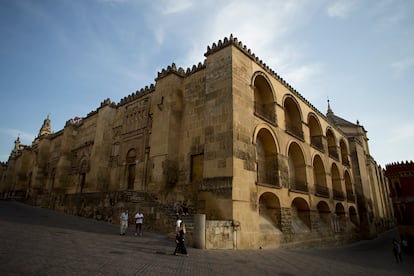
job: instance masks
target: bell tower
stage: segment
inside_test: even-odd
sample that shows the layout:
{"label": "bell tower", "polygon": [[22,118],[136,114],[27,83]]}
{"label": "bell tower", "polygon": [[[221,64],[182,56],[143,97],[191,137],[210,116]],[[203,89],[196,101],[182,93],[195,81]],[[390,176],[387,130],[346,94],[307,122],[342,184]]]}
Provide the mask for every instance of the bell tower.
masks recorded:
{"label": "bell tower", "polygon": [[40,136],[51,134],[51,126],[50,122],[49,113],[47,117],[44,121],[42,126],[39,131],[38,136],[38,137],[42,137]]}

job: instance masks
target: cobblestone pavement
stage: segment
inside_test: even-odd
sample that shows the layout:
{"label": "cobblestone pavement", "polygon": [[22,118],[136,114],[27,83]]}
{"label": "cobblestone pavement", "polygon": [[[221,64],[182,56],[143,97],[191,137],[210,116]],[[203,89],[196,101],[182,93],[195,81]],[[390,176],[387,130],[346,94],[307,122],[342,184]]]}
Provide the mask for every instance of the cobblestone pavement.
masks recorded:
{"label": "cobblestone pavement", "polygon": [[125,236],[119,236],[119,226],[99,221],[73,216],[50,210],[35,207],[12,201],[0,201],[0,275],[236,275],[240,276],[277,275],[283,276],[296,275],[414,275],[414,255],[403,255],[403,263],[397,264],[392,256],[391,241],[396,234],[395,230],[388,231],[374,240],[359,242],[355,244],[333,248],[307,249],[220,250],[204,250],[188,248],[189,256],[175,256],[171,254],[175,247],[174,241],[154,233],[146,233],[141,237],[134,236],[131,227]]}

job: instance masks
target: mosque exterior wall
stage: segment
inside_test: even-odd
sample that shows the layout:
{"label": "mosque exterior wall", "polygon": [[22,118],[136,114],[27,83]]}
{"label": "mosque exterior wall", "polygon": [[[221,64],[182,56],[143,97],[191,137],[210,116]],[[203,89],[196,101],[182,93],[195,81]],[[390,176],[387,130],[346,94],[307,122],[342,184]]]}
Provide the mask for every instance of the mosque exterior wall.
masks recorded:
{"label": "mosque exterior wall", "polygon": [[75,118],[68,121],[63,129],[55,133],[50,132],[50,119],[46,119],[37,137],[30,146],[21,145],[18,139],[7,163],[2,163],[0,179],[3,198],[14,198],[45,207],[87,217],[117,223],[121,208],[129,208],[131,214],[141,207],[146,214],[146,229],[171,234],[175,217],[174,205],[178,202],[186,202],[191,215],[185,218],[189,225],[193,223],[191,214],[205,214],[207,221],[206,248],[258,248],[339,243],[370,237],[393,226],[392,209],[383,172],[370,155],[365,129],[360,125],[351,123],[335,115],[329,105],[327,115],[323,114],[236,39],[231,36],[207,48],[205,61],[186,70],[172,65],[158,73],[156,83],[124,98],[117,104],[107,99],[94,111],[83,118]]}

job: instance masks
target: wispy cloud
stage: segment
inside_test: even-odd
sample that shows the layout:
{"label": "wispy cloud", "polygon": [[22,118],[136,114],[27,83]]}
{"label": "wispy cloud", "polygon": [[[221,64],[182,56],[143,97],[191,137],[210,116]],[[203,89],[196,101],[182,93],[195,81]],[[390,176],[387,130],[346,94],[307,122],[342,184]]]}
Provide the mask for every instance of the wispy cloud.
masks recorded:
{"label": "wispy cloud", "polygon": [[331,17],[335,17],[342,18],[342,19],[347,18],[350,14],[355,8],[357,4],[358,3],[354,0],[339,0],[332,3],[328,6],[326,10],[328,15]]}
{"label": "wispy cloud", "polygon": [[317,64],[303,64],[303,65],[296,67],[296,66],[290,70],[287,71],[286,79],[298,85],[299,86],[304,86],[302,85],[321,73],[321,66]]}
{"label": "wispy cloud", "polygon": [[[152,29],[152,33],[156,41],[155,45],[162,47],[172,39],[179,44],[183,54],[175,57],[175,61],[178,66],[189,67],[203,61],[203,55],[207,45],[211,44],[232,34],[240,40],[267,64],[274,69],[286,67],[285,62],[289,63],[289,66],[293,66],[300,56],[295,54],[293,50],[288,53],[283,50],[294,48],[286,37],[313,17],[320,7],[320,2],[295,0],[289,1],[264,1],[252,2],[247,0],[215,1],[199,1],[196,5],[185,0],[176,2],[166,1],[166,7],[162,9],[154,5],[152,9],[153,13],[148,20],[148,28]],[[289,55],[290,59],[284,58],[285,53]],[[174,33],[174,37],[170,37],[170,33]],[[306,55],[303,48],[301,54]]]}
{"label": "wispy cloud", "polygon": [[210,7],[210,12],[205,21],[209,23],[200,27],[203,29],[197,37],[203,42],[203,47],[210,44],[218,39],[222,39],[232,34],[240,40],[258,56],[269,65],[272,60],[279,60],[283,58],[278,58],[281,48],[288,48],[291,46],[285,36],[302,24],[309,18],[316,8],[306,1],[259,1],[259,3],[243,0],[237,1],[230,1],[220,4],[219,8],[215,7]]}
{"label": "wispy cloud", "polygon": [[320,8],[320,4],[312,1],[263,1],[259,3],[243,0],[237,1],[217,2],[216,5],[204,6],[205,13],[201,13],[200,17],[206,17],[204,21],[200,18],[195,24],[186,25],[186,28],[194,29],[192,37],[184,39],[192,41],[190,48],[185,52],[185,56],[180,58],[187,67],[202,61],[202,49],[211,44],[232,34],[240,40],[257,56],[295,87],[300,86],[305,87],[307,82],[312,78],[319,75],[322,70],[322,64],[310,61],[304,62],[308,57],[308,50],[306,45],[293,42],[289,35],[296,30],[300,29],[315,16]]}

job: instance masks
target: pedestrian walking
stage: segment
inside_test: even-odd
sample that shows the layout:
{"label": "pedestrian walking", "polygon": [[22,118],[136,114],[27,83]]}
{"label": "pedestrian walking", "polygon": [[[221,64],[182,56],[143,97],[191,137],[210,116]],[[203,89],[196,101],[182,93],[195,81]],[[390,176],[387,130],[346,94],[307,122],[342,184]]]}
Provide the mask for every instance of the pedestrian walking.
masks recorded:
{"label": "pedestrian walking", "polygon": [[393,239],[393,253],[395,257],[397,263],[402,263],[402,259],[401,246],[400,242],[395,239]]}
{"label": "pedestrian walking", "polygon": [[142,227],[144,216],[141,209],[139,209],[135,216],[136,222],[136,227],[135,236],[140,235],[138,236],[142,236]]}
{"label": "pedestrian walking", "polygon": [[178,233],[176,236],[176,246],[173,254],[176,255],[178,254],[176,253],[180,253],[184,255],[189,256],[187,252],[187,250],[185,246],[185,236],[186,230],[185,223],[183,222],[180,223],[180,228]]}
{"label": "pedestrian walking", "polygon": [[175,230],[176,236],[179,232],[181,223],[182,223],[182,220],[180,216],[178,215],[176,217],[176,221]]}
{"label": "pedestrian walking", "polygon": [[126,230],[128,227],[128,210],[126,209],[127,210],[123,210],[120,216],[120,235],[125,235]]}

